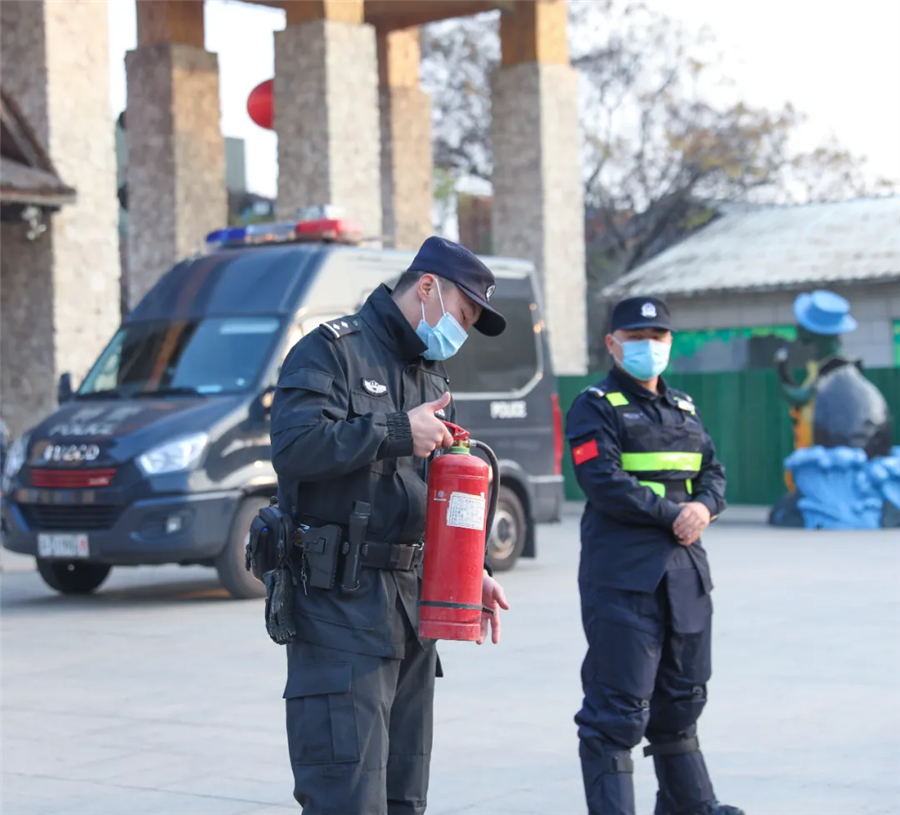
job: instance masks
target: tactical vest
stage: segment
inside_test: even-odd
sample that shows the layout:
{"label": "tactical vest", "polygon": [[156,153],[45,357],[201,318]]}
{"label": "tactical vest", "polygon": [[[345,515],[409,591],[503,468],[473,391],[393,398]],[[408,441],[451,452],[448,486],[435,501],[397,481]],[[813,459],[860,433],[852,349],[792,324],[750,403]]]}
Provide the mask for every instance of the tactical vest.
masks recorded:
{"label": "tactical vest", "polygon": [[596,398],[604,398],[616,409],[621,455],[622,469],[637,478],[639,482],[660,496],[681,502],[692,495],[692,480],[699,475],[702,465],[703,431],[693,403],[689,398],[675,396],[675,402],[680,411],[679,422],[673,421],[671,411],[661,411],[662,423],[656,421],[630,404],[625,394],[618,392],[606,392],[593,387],[590,391]]}

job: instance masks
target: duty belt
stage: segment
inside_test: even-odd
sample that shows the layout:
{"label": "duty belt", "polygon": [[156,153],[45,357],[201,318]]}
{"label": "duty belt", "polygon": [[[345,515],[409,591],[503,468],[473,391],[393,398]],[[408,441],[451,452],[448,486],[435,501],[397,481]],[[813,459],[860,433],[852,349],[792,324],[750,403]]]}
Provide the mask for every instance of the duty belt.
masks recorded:
{"label": "duty belt", "polygon": [[[365,541],[361,549],[360,558],[360,565],[364,567],[384,570],[407,571],[413,570],[423,561],[424,543],[420,541],[412,544],[394,544],[376,541]],[[333,525],[340,528],[343,539],[347,540],[347,529],[342,525]],[[298,537],[295,541],[299,544],[302,538]]]}
{"label": "duty belt", "polygon": [[362,546],[361,559],[361,565],[365,567],[386,570],[408,571],[416,568],[423,558],[424,545],[420,543],[414,544],[392,544],[380,542],[367,542]]}

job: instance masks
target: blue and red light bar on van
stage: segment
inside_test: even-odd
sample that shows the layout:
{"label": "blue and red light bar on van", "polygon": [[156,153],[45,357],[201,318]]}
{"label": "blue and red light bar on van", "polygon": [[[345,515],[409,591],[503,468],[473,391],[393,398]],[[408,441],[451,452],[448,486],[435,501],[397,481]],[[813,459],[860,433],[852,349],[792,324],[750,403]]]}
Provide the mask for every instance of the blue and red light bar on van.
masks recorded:
{"label": "blue and red light bar on van", "polygon": [[342,211],[329,205],[301,210],[295,219],[288,221],[269,222],[238,227],[229,227],[209,233],[206,238],[207,250],[212,251],[222,248],[232,248],[277,243],[314,242],[344,243],[355,244],[362,240],[362,229],[358,223],[345,217]]}

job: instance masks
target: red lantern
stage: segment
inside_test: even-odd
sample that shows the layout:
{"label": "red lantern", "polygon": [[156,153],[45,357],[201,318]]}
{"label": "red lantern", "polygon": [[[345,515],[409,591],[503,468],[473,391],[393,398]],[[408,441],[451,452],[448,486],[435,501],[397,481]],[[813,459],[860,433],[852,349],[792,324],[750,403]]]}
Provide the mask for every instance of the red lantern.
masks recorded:
{"label": "red lantern", "polygon": [[247,101],[247,111],[252,121],[262,128],[273,130],[273,101],[274,79],[269,79],[256,86],[249,95]]}

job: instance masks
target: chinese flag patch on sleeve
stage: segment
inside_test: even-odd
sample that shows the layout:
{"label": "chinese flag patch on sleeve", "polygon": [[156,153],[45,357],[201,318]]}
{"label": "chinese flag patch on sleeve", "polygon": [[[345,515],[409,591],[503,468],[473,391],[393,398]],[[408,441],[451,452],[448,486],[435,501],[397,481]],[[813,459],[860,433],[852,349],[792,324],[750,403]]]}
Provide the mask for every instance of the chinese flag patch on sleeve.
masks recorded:
{"label": "chinese flag patch on sleeve", "polygon": [[595,440],[591,440],[583,444],[573,448],[573,459],[576,466],[584,463],[599,456],[599,452],[597,444]]}

